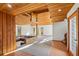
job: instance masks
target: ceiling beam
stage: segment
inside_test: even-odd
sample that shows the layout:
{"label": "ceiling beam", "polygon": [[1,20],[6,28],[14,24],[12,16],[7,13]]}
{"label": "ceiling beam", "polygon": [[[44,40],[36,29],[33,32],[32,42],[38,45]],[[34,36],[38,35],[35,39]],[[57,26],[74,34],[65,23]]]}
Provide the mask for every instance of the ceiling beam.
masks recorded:
{"label": "ceiling beam", "polygon": [[66,15],[60,15],[62,16],[51,17],[52,18],[59,18],[66,17]]}
{"label": "ceiling beam", "polygon": [[54,14],[49,14],[51,15],[50,18],[52,17],[56,17],[57,15],[57,17],[62,16],[66,16],[66,13],[62,14],[56,13],[57,14],[52,13]]}
{"label": "ceiling beam", "polygon": [[52,22],[64,21],[63,20],[67,17],[63,15],[63,16],[54,17],[50,18],[52,19]]}
{"label": "ceiling beam", "polygon": [[39,14],[39,13],[48,12],[48,9],[43,9],[45,10],[35,11],[34,12],[34,13]]}
{"label": "ceiling beam", "polygon": [[55,20],[52,22],[60,22],[65,20],[61,19],[59,20]]}

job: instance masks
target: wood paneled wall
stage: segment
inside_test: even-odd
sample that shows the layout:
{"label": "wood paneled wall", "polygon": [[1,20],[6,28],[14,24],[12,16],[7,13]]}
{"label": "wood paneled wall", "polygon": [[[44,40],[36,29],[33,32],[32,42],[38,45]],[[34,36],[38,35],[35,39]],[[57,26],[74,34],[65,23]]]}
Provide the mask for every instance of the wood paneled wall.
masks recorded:
{"label": "wood paneled wall", "polygon": [[15,24],[15,16],[12,16],[12,15],[1,12],[0,13],[0,51],[1,55],[5,54],[12,51],[16,49],[16,41],[15,30],[16,32],[15,27],[16,29]]}
{"label": "wood paneled wall", "polygon": [[1,50],[3,49],[2,46],[2,13],[0,13],[0,54],[1,56],[3,51]]}
{"label": "wood paneled wall", "polygon": [[50,13],[48,12],[45,12],[37,14],[38,24],[39,25],[47,25],[52,24],[50,17]]}
{"label": "wood paneled wall", "polygon": [[[43,13],[38,13],[34,15],[33,13],[32,16],[32,22],[33,20],[32,25],[35,26],[36,24],[41,25],[47,25],[52,24],[51,18],[50,17],[50,13],[48,12],[41,12]],[[36,21],[35,20],[37,17],[37,23],[35,23]]]}
{"label": "wood paneled wall", "polygon": [[17,25],[23,25],[30,24],[30,18],[31,17],[27,16],[21,14],[19,15],[18,15],[14,18],[17,20],[15,20]]}

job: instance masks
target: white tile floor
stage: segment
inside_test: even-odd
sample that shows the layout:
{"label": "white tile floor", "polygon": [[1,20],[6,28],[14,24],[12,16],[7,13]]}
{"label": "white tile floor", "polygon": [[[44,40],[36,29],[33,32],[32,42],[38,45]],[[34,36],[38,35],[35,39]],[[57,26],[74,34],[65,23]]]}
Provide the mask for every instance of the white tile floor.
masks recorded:
{"label": "white tile floor", "polygon": [[20,50],[21,51],[25,52],[30,53],[35,56],[48,56],[50,51],[51,46],[49,45],[50,41],[49,43],[43,43],[37,44],[37,43],[33,45],[30,46],[30,47]]}
{"label": "white tile floor", "polygon": [[[19,51],[23,51],[23,52],[31,53],[33,56],[49,56],[49,53],[51,48],[51,45],[50,44],[51,44],[51,41],[50,40],[48,41],[48,40],[46,40],[46,39],[50,38],[51,36],[39,36],[39,37],[37,37],[37,41],[32,45]],[[45,39],[45,40],[44,40]]]}

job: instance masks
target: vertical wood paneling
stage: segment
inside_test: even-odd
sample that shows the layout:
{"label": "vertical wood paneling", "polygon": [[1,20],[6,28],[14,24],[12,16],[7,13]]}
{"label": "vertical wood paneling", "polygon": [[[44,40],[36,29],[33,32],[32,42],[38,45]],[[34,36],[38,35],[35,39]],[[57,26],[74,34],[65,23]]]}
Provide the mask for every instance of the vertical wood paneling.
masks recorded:
{"label": "vertical wood paneling", "polygon": [[15,48],[16,50],[16,37],[15,34],[16,36],[15,31],[15,17],[9,14],[8,14],[1,12],[0,13],[0,52],[1,56],[3,54],[5,54],[14,50]]}
{"label": "vertical wood paneling", "polygon": [[2,13],[0,13],[0,55],[1,55],[3,51],[2,50]]}
{"label": "vertical wood paneling", "polygon": [[7,38],[6,36],[7,42],[7,52],[11,51],[10,50],[10,44],[11,46],[10,37],[11,37],[10,34],[10,20],[8,15],[7,14],[7,18],[8,20],[6,22],[7,27],[6,31],[7,29]]}
{"label": "vertical wood paneling", "polygon": [[15,33],[16,35],[15,30],[16,32],[15,28],[16,30],[15,25],[15,21],[14,17],[11,17],[12,21],[11,19],[11,41],[13,41],[12,44],[12,50],[15,49],[16,44]]}
{"label": "vertical wood paneling", "polygon": [[15,17],[13,15],[12,20],[12,31],[13,35],[12,33],[13,41],[13,48],[15,51],[16,47],[16,34],[15,36],[16,32],[16,26],[15,21]]}
{"label": "vertical wood paneling", "polygon": [[[13,23],[11,19],[11,42],[12,40],[11,45],[11,52],[13,49],[13,30],[12,23]],[[12,15],[11,18],[12,20]]]}
{"label": "vertical wood paneling", "polygon": [[8,15],[7,16],[7,25],[6,23],[7,27],[7,44],[8,42],[7,46],[8,48],[7,52],[13,51],[14,50],[16,45],[15,32],[15,20],[14,16]]}
{"label": "vertical wood paneling", "polygon": [[[6,47],[7,44],[6,43],[7,40],[5,39],[7,38],[6,33],[6,13],[3,13],[3,42],[4,40],[3,45],[3,53],[4,55],[7,51],[6,50],[7,45]],[[4,35],[4,33],[5,33],[5,34]]]}

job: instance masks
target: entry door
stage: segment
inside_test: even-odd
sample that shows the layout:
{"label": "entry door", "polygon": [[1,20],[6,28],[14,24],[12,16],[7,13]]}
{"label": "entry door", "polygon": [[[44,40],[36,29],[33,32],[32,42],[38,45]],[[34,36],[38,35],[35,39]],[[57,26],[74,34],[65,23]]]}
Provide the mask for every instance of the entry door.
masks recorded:
{"label": "entry door", "polygon": [[68,25],[68,44],[67,47],[68,45],[68,50],[72,55],[76,55],[79,56],[79,9],[77,9],[73,14],[68,17],[68,22],[69,20]]}

